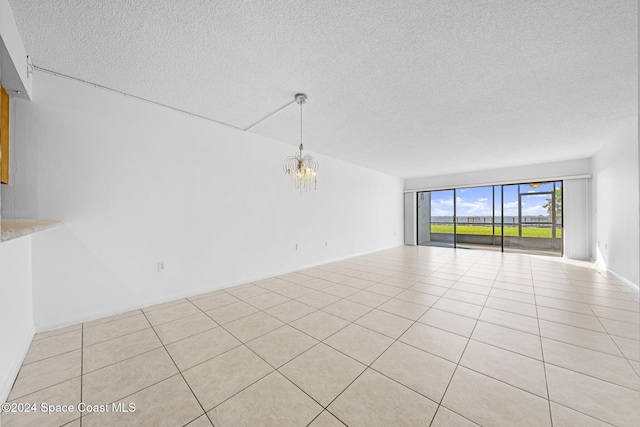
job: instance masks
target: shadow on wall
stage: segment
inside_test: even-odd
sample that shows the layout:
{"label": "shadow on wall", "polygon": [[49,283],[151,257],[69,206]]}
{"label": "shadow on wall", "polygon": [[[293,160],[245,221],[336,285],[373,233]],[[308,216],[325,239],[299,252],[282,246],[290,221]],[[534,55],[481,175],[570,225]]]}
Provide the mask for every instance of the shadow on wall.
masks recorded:
{"label": "shadow on wall", "polygon": [[606,261],[605,263],[605,258],[599,247],[596,248],[597,256],[595,260],[596,262],[596,267],[597,269],[605,271],[607,268]]}
{"label": "shadow on wall", "polygon": [[100,261],[82,241],[65,224],[33,235],[32,246],[32,277],[34,324],[38,332],[72,324],[113,313],[113,309],[107,311],[105,307],[122,307],[122,312],[129,309],[126,304],[139,299],[135,289],[128,289],[126,293],[121,292],[125,288],[111,268]]}

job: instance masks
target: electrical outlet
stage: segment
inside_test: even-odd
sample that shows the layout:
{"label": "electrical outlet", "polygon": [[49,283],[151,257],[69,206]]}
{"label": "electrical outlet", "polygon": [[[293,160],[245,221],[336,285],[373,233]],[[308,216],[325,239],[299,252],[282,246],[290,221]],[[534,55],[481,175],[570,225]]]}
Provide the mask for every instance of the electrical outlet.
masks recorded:
{"label": "electrical outlet", "polygon": [[159,261],[157,264],[158,273],[159,272],[164,272],[166,270],[166,266],[164,261]]}
{"label": "electrical outlet", "polygon": [[296,242],[295,247],[296,252],[298,249],[298,245]]}
{"label": "electrical outlet", "polygon": [[328,242],[326,240],[325,242],[325,246],[328,246]]}

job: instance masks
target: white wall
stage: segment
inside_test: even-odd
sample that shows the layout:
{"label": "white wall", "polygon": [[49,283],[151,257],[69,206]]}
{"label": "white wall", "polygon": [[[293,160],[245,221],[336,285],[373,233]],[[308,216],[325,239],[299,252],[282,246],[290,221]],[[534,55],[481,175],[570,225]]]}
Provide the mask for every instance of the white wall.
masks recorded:
{"label": "white wall", "polygon": [[[15,178],[17,216],[58,219],[66,225],[33,236],[33,282],[35,325],[42,330],[256,279],[302,267],[403,244],[403,180],[317,154],[320,168],[317,192],[299,194],[282,174],[282,160],[296,151],[295,147],[80,83],[41,72],[35,72],[33,103],[16,101],[15,137],[20,165]],[[13,198],[3,196],[3,215],[10,217],[14,211]],[[166,262],[166,272],[157,273],[157,261]]]}
{"label": "white wall", "polygon": [[555,178],[579,175],[589,175],[591,171],[591,159],[578,159],[558,162],[554,162],[509,168],[478,171],[448,175],[430,176],[405,180],[405,190],[438,189],[447,189],[456,187],[475,186],[494,184],[541,181],[546,179],[555,180]]}
{"label": "white wall", "polygon": [[0,403],[5,402],[12,387],[32,339],[34,335],[34,326],[32,306],[32,292],[31,283],[32,279],[31,236],[26,236],[13,240],[0,243],[0,325],[2,325],[2,335],[0,339]]}
{"label": "white wall", "polygon": [[637,286],[639,282],[639,221],[639,164],[638,141],[638,121],[636,119],[630,122],[606,143],[592,158],[593,179],[592,180],[593,196],[592,200],[594,225],[592,243],[597,265],[613,272]]}

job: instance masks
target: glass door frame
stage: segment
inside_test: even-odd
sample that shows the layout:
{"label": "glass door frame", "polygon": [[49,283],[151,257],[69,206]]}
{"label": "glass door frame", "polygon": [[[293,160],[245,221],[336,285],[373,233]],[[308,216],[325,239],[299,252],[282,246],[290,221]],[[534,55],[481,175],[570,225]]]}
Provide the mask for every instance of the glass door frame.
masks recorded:
{"label": "glass door frame", "polygon": [[[522,195],[551,195],[551,246],[552,250],[557,239],[560,239],[560,255],[564,255],[564,245],[561,237],[557,237],[557,232],[558,228],[564,229],[564,223],[558,227],[557,214],[558,208],[557,204],[556,193],[559,187],[563,190],[563,180],[548,180],[538,181],[532,180],[527,182],[520,182],[499,184],[471,186],[451,188],[443,188],[416,192],[417,199],[419,193],[427,192],[431,193],[441,191],[453,191],[453,248],[457,248],[458,244],[457,233],[457,225],[458,221],[457,212],[457,190],[466,188],[487,187],[492,187],[492,235],[495,241],[496,233],[496,225],[495,221],[496,215],[495,203],[496,193],[496,187],[500,187],[500,248],[501,252],[505,253],[505,221],[504,210],[505,206],[504,193],[504,186],[518,185],[518,237],[522,239]],[[533,184],[535,183],[546,184],[553,184],[551,191],[538,192],[534,193],[522,193],[519,186]],[[564,191],[562,191],[560,204],[564,206]],[[419,233],[418,226],[415,233]],[[418,240],[418,236],[416,236],[416,243]],[[418,204],[416,199],[416,208]],[[561,183],[558,188],[558,183]]]}

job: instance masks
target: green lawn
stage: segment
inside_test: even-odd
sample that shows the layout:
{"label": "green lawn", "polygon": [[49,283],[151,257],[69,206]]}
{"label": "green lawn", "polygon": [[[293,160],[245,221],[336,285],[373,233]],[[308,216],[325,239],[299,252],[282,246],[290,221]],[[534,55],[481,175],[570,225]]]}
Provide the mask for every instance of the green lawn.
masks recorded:
{"label": "green lawn", "polygon": [[[476,235],[492,235],[493,228],[489,225],[459,225],[455,228],[457,229],[457,234]],[[522,231],[523,237],[542,238],[551,238],[552,229],[550,227],[532,228],[523,228]],[[431,232],[434,233],[453,234],[453,225],[435,224],[431,224]],[[505,236],[518,236],[518,228],[514,226],[504,226]],[[562,238],[562,228],[556,228],[556,238]],[[501,228],[497,225],[495,228],[495,236],[501,236]]]}

